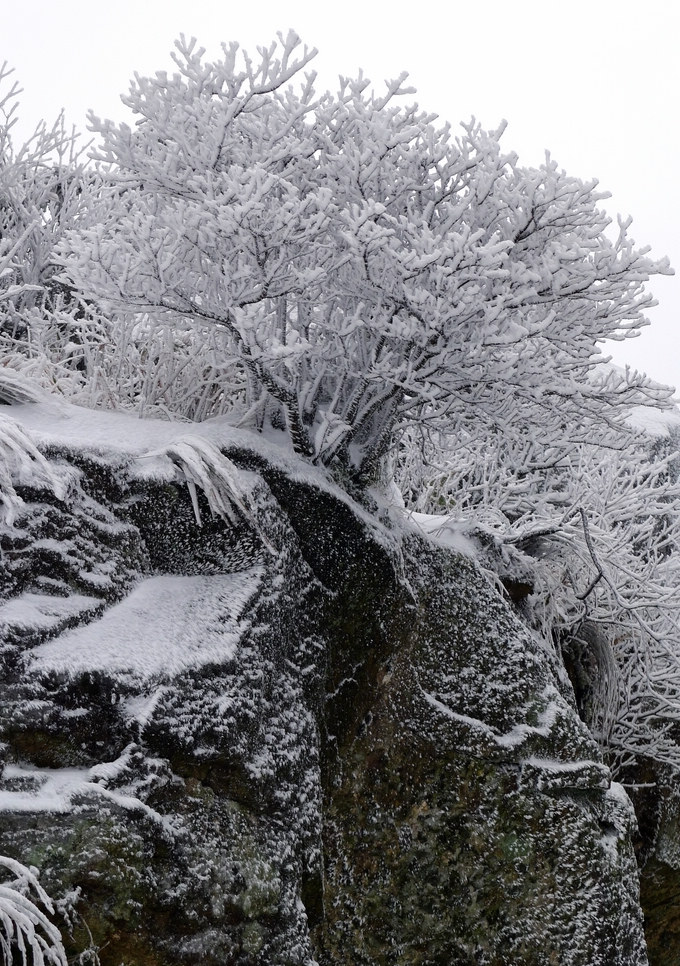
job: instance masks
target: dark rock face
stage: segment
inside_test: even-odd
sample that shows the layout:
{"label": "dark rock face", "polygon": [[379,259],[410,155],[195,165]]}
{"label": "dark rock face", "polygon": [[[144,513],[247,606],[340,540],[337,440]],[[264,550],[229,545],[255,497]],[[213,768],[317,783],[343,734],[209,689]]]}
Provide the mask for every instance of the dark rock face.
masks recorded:
{"label": "dark rock face", "polygon": [[678,966],[680,959],[680,799],[676,776],[666,769],[647,763],[646,773],[637,772],[633,779],[646,784],[636,791],[636,810],[640,818],[640,883],[650,966]]}
{"label": "dark rock face", "polygon": [[245,519],[234,527],[203,512],[200,530],[185,486],[129,480],[124,464],[66,453],[51,455],[77,468],[67,502],[25,488],[26,511],[13,530],[2,530],[1,711],[4,769],[0,783],[0,852],[39,867],[42,883],[57,901],[69,955],[108,966],[154,964],[449,964],[641,966],[646,960],[629,801],[610,781],[597,749],[579,718],[556,660],[468,559],[387,525],[331,488],[314,486],[250,453],[233,451],[230,457],[249,474],[258,473],[256,519],[270,550]]}
{"label": "dark rock face", "polygon": [[637,872],[630,845],[632,818],[627,800],[609,788],[608,776],[587,733],[558,689],[546,655],[469,563],[446,552],[419,547],[413,563],[418,570],[418,613],[406,642],[389,658],[363,728],[343,746],[340,783],[330,793],[324,821],[326,856],[326,918],[322,931],[323,962],[344,963],[350,947],[354,963],[624,964],[645,962],[637,895]]}

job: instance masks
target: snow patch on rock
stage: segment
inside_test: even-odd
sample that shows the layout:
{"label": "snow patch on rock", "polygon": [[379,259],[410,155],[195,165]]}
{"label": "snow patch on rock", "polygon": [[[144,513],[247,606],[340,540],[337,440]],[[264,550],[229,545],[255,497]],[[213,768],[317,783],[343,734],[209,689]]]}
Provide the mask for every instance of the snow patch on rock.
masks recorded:
{"label": "snow patch on rock", "polygon": [[32,672],[64,674],[74,676],[88,672],[99,672],[142,680],[166,681],[188,669],[231,660],[246,625],[241,616],[261,584],[262,568],[256,567],[246,571],[229,575],[191,576],[159,575],[141,581],[128,596],[108,610],[99,620],[68,631],[34,649],[30,661]]}

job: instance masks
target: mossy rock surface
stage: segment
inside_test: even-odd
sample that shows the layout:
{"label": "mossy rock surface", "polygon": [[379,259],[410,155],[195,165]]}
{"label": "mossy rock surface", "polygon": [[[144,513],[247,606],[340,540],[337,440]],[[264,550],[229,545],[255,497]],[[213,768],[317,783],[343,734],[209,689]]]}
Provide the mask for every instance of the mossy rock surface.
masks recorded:
{"label": "mossy rock surface", "polygon": [[317,931],[322,964],[455,964],[608,966],[646,963],[632,837],[635,819],[621,790],[613,790],[595,745],[562,692],[546,654],[467,560],[421,546],[412,558],[411,586],[419,582],[419,609],[409,633],[386,662],[372,704],[356,734],[344,742],[335,780],[329,784],[324,820],[326,857],[325,919]]}

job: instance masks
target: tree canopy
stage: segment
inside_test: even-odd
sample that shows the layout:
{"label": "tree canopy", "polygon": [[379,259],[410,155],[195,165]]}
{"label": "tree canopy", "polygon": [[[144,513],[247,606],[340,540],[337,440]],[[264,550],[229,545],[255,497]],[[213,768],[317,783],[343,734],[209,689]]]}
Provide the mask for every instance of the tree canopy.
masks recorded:
{"label": "tree canopy", "polygon": [[296,451],[320,463],[342,469],[358,482],[371,480],[404,431],[414,427],[455,437],[503,425],[503,432],[521,436],[530,423],[546,442],[568,444],[622,425],[620,412],[634,403],[661,402],[670,394],[637,375],[598,372],[603,342],[637,334],[652,301],[643,288],[650,275],[670,269],[633,245],[624,221],[613,235],[596,184],[567,175],[549,156],[539,168],[527,168],[501,146],[501,130],[486,132],[473,120],[456,136],[409,102],[404,76],[389,84],[384,95],[373,93],[366,79],[343,80],[337,94],[315,94],[314,74],[305,71],[314,55],[291,33],[252,60],[234,44],[224,47],[222,60],[208,63],[193,41],[176,43],[176,74],[136,79],[124,101],[137,119],[134,127],[91,118],[102,175],[95,216],[73,231],[61,257],[72,284],[112,315],[215,327],[221,340],[222,392],[240,418],[255,426],[284,424]]}

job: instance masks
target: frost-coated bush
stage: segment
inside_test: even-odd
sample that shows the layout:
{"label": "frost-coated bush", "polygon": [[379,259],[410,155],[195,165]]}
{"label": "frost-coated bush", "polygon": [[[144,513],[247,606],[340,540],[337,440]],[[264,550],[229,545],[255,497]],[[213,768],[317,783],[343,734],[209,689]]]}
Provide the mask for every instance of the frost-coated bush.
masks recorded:
{"label": "frost-coated bush", "polygon": [[[680,767],[677,727],[680,715],[680,567],[677,558],[680,530],[677,437],[672,430],[661,446],[639,433],[640,438],[626,441],[620,434],[609,435],[610,445],[544,446],[537,442],[531,427],[522,439],[494,436],[468,439],[452,453],[433,444],[406,447],[402,478],[417,510],[449,513],[483,545],[493,549],[486,560],[509,583],[520,583],[526,591],[522,612],[556,649],[585,654],[588,665],[586,714],[591,728],[618,768],[641,754]],[[426,479],[427,485],[416,490],[412,481]],[[417,452],[427,465],[418,466]]]}
{"label": "frost-coated bush", "polygon": [[97,182],[94,173],[86,171],[75,133],[66,131],[63,115],[50,126],[41,121],[26,143],[16,144],[13,136],[21,92],[18,83],[12,83],[12,71],[5,65],[0,66],[0,366],[18,370],[43,385],[69,396],[83,389],[87,378],[88,344],[103,336],[101,322],[63,277],[56,251],[67,230],[86,221]]}

